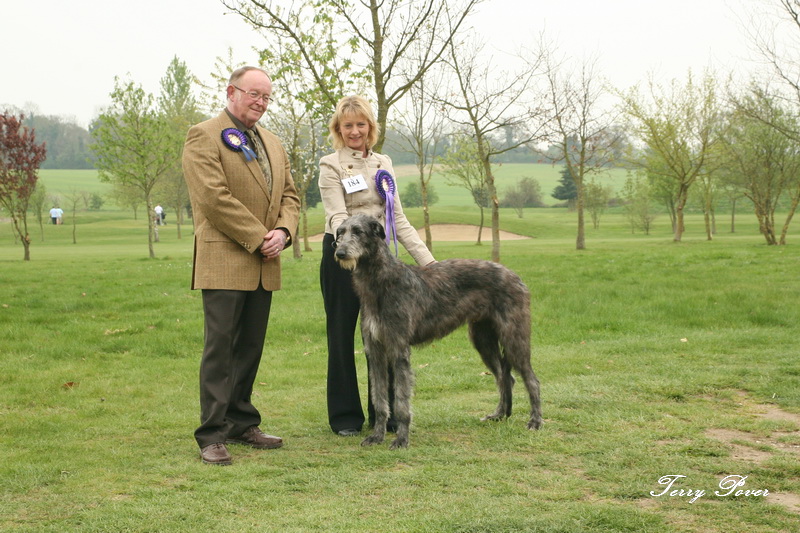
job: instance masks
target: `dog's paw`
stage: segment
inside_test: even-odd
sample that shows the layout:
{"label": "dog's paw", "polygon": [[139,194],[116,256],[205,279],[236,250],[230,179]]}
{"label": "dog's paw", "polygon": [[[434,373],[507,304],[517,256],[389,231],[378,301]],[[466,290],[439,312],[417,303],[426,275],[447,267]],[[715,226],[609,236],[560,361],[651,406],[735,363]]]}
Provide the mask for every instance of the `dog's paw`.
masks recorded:
{"label": "dog's paw", "polygon": [[541,418],[535,419],[532,418],[528,423],[526,427],[530,430],[538,430],[543,426],[543,422]]}
{"label": "dog's paw", "polygon": [[395,449],[407,448],[408,446],[408,439],[404,439],[398,438],[391,443],[390,448],[390,449],[394,450]]}
{"label": "dog's paw", "polygon": [[370,436],[365,439],[361,442],[361,446],[369,446],[378,444],[382,443],[384,439],[383,436],[370,435]]}

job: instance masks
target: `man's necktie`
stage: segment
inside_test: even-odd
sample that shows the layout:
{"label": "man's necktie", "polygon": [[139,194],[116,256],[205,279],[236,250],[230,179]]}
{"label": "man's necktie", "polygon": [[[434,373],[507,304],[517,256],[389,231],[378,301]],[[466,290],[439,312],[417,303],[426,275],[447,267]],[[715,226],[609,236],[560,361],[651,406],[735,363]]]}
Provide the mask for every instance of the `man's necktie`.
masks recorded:
{"label": "man's necktie", "polygon": [[258,134],[255,129],[248,129],[246,133],[250,142],[251,143],[256,154],[259,165],[261,167],[270,195],[272,192],[272,178],[270,165],[265,148]]}

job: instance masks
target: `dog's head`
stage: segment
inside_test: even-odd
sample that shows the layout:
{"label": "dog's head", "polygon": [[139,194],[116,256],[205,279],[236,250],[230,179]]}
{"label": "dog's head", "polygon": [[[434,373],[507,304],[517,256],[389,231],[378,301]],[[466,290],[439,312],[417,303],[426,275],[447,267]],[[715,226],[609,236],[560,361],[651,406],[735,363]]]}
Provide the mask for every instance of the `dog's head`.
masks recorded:
{"label": "dog's head", "polygon": [[370,245],[370,240],[385,240],[385,231],[381,223],[374,217],[362,214],[356,214],[345,220],[336,230],[336,239],[333,244],[335,250],[334,257],[341,267],[348,270],[354,270],[360,258],[365,255],[365,251]]}

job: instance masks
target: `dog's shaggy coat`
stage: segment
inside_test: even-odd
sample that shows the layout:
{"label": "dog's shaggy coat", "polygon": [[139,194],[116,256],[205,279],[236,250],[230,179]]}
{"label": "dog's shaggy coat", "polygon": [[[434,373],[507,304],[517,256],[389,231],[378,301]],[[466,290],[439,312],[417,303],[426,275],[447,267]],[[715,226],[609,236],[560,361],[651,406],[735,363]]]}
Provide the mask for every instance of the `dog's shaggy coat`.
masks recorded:
{"label": "dog's shaggy coat", "polygon": [[376,410],[375,430],[361,443],[366,446],[384,441],[389,412],[388,387],[389,364],[393,366],[395,391],[394,414],[397,424],[397,436],[391,448],[407,447],[411,417],[410,402],[413,385],[413,374],[410,364],[410,347],[444,337],[463,324],[468,322],[470,339],[495,378],[500,397],[496,411],[482,420],[498,420],[510,415],[512,407],[513,368],[520,375],[528,392],[531,408],[528,429],[539,429],[542,423],[538,380],[530,364],[530,296],[527,288],[518,276],[506,267],[490,261],[462,259],[446,260],[422,267],[408,265],[393,256],[386,244],[384,227],[375,218],[365,215],[353,215],[336,229],[335,258],[342,267],[353,271],[353,284],[361,305],[361,329],[369,365],[372,400]]}

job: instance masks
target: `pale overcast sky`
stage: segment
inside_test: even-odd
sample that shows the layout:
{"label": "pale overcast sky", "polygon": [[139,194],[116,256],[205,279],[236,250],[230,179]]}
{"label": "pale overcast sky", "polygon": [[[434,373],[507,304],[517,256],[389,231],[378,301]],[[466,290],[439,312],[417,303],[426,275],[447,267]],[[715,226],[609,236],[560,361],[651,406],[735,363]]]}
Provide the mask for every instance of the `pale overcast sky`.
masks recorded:
{"label": "pale overcast sky", "polygon": [[[158,83],[175,54],[200,78],[207,79],[217,56],[225,55],[229,46],[242,61],[255,62],[252,47],[265,44],[237,15],[227,14],[219,0],[138,0],[132,3],[110,0],[41,0],[30,2],[8,0],[1,9],[0,50],[0,107],[35,105],[40,114],[74,117],[84,127],[109,103],[115,76],[132,78],[149,92],[158,93]],[[749,42],[740,20],[754,21],[747,15],[760,0],[488,0],[470,21],[493,48],[512,51],[519,45],[531,44],[543,28],[548,38],[559,43],[560,49],[577,57],[597,56],[600,73],[621,89],[646,79],[650,72],[663,79],[684,78],[689,68],[698,73],[709,65],[722,72],[749,67]]]}

